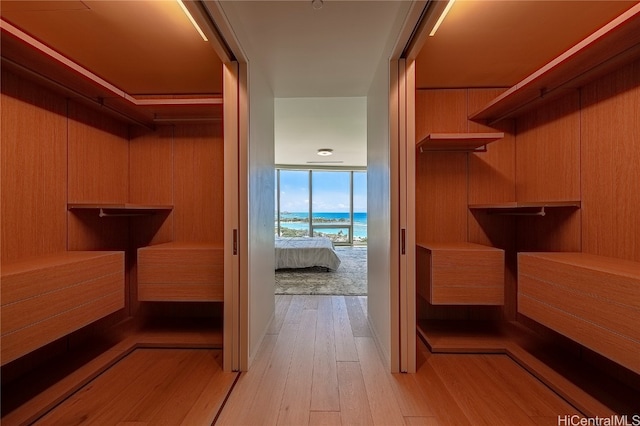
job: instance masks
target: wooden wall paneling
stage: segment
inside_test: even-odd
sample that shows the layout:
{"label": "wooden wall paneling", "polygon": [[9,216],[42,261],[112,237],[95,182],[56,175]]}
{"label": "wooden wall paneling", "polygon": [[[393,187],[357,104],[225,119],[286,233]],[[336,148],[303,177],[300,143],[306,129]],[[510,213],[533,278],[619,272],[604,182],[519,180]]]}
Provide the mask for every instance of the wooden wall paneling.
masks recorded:
{"label": "wooden wall paneling", "polygon": [[[159,205],[173,205],[174,198],[173,171],[173,126],[161,126],[155,131],[133,126],[130,132],[129,155],[129,202],[136,204]],[[159,212],[151,216],[131,218],[133,248],[173,241],[173,216],[170,212],[166,213]]]}
{"label": "wooden wall paneling", "polygon": [[520,117],[516,123],[516,199],[521,202],[534,201],[555,201],[580,200],[580,126],[579,91],[574,91],[541,109],[535,110]]}
{"label": "wooden wall paneling", "polygon": [[[515,186],[515,141],[514,122],[510,120],[504,120],[491,127],[472,121],[468,121],[468,131],[473,132],[486,132],[498,130],[504,132],[504,138],[494,142],[487,146],[487,152],[469,154],[469,204],[485,204],[516,201]],[[504,89],[468,89],[468,112],[477,110],[504,91]]]}
{"label": "wooden wall paneling", "polygon": [[174,207],[173,211],[174,231],[174,241],[206,242],[223,244],[224,180],[224,152],[222,123],[209,123],[205,124],[176,125],[174,136]]}
{"label": "wooden wall paneling", "polygon": [[640,262],[640,219],[640,193],[639,189],[640,173],[640,60],[586,86],[582,90],[582,119],[581,123],[582,143],[582,223],[583,252]]}
{"label": "wooden wall paneling", "polygon": [[582,244],[581,239],[581,211],[576,209],[568,208],[559,208],[557,209],[547,209],[544,216],[519,216],[517,220],[517,251],[581,251]]}
{"label": "wooden wall paneling", "polygon": [[[499,130],[504,132],[504,138],[489,144],[486,152],[469,154],[469,204],[486,204],[517,201],[515,185],[516,167],[515,121],[511,120],[504,120],[491,126],[468,120],[469,132],[478,132]],[[517,265],[515,247],[516,221],[513,216],[494,215],[480,210],[468,210],[469,233],[468,242],[483,244],[503,249],[505,253],[504,276],[504,302],[501,315],[508,320],[515,320],[517,313],[517,284],[516,277]],[[505,89],[468,89],[468,113],[476,111],[503,92]]]}
{"label": "wooden wall paneling", "polygon": [[66,249],[67,141],[66,99],[2,69],[1,81],[2,86],[1,131],[1,232],[2,262],[63,251]]}
{"label": "wooden wall paneling", "polygon": [[467,132],[468,128],[467,121],[467,89],[444,89],[442,90],[416,90],[415,106],[416,124],[416,141],[420,141],[428,134],[433,132],[440,133],[450,132],[455,133],[462,133]]}
{"label": "wooden wall paneling", "polygon": [[67,213],[68,219],[68,250],[126,250],[129,246],[129,217],[99,217],[99,211],[94,209],[84,210],[76,209]]}
{"label": "wooden wall paneling", "polygon": [[117,121],[109,117],[70,100],[69,104],[68,155],[68,166],[69,170],[68,181],[68,203],[124,203],[128,202],[129,186],[129,156],[128,125]]}
{"label": "wooden wall paneling", "polygon": [[129,152],[129,202],[136,204],[161,205],[172,205],[173,199],[173,126],[159,126],[155,132],[144,128],[132,126],[130,131]]}
{"label": "wooden wall paneling", "polygon": [[416,244],[434,242],[458,242],[467,241],[467,153],[422,153],[417,157],[416,164]]}
{"label": "wooden wall paneling", "polygon": [[[416,243],[456,241],[467,241],[467,153],[424,152],[426,153],[416,153]],[[420,140],[432,132],[456,132],[463,133],[467,131],[467,89],[452,89],[450,90],[416,90],[416,140]]]}

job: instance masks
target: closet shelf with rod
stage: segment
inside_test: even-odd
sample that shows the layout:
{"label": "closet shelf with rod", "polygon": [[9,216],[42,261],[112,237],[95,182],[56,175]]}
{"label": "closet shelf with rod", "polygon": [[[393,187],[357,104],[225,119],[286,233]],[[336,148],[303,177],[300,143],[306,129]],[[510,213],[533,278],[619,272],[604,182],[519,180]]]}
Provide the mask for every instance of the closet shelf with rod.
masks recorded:
{"label": "closet shelf with rod", "polygon": [[68,210],[97,210],[100,217],[110,217],[133,216],[152,215],[160,212],[173,210],[173,206],[169,205],[150,205],[126,203],[115,204],[103,203],[68,203]]}
{"label": "closet shelf with rod", "polygon": [[460,152],[485,152],[487,144],[503,138],[504,132],[495,132],[491,133],[430,133],[416,144],[419,152],[436,151],[449,152],[447,151]]}
{"label": "closet shelf with rod", "polygon": [[581,206],[581,201],[572,200],[570,201],[557,201],[535,202],[510,202],[490,204],[471,204],[468,206],[470,210],[485,210],[491,214],[534,216],[545,216],[547,208],[564,208],[579,209]]}

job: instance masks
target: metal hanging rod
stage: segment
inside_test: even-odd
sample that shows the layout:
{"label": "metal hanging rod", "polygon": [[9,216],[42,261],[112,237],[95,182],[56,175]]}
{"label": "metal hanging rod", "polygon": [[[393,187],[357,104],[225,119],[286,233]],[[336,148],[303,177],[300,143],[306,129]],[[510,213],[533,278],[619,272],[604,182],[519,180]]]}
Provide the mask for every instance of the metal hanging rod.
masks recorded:
{"label": "metal hanging rod", "polygon": [[545,207],[541,207],[539,211],[535,212],[495,212],[492,214],[503,215],[524,216],[546,216]]}
{"label": "metal hanging rod", "polygon": [[125,217],[144,216],[151,215],[154,213],[109,213],[105,212],[103,208],[100,208],[99,213],[99,217]]}
{"label": "metal hanging rod", "polygon": [[436,149],[434,148],[430,149],[422,146],[419,147],[419,152],[422,153],[445,152],[468,153],[482,153],[487,152],[487,144],[483,145],[483,146],[471,149],[469,148],[461,148],[457,149],[451,148],[441,148]]}

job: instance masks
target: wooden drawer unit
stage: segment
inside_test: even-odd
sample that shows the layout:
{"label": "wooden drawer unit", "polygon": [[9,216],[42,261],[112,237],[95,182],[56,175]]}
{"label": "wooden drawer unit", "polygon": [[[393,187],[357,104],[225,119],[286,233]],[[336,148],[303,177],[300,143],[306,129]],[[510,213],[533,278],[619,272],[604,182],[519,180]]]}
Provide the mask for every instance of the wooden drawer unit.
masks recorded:
{"label": "wooden drawer unit", "polygon": [[504,250],[472,243],[462,242],[458,243],[435,243],[417,246],[417,292],[430,303],[436,305],[502,305],[504,301]]}
{"label": "wooden drawer unit", "polygon": [[124,307],[124,252],[93,252],[79,251],[62,253],[2,265],[1,309],[2,357],[3,365],[112,313]]}
{"label": "wooden drawer unit", "polygon": [[223,301],[224,293],[224,252],[222,247],[204,243],[172,242],[138,249],[138,300],[143,301]]}
{"label": "wooden drawer unit", "polygon": [[640,276],[640,263],[580,253],[518,253],[518,312],[546,326],[640,374]]}

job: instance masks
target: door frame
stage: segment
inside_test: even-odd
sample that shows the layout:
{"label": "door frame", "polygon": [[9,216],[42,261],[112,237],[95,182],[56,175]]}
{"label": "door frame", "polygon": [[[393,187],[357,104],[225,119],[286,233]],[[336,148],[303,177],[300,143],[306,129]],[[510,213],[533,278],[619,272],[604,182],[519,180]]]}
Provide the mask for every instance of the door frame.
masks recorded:
{"label": "door frame", "polygon": [[390,61],[390,109],[391,191],[391,301],[391,368],[392,372],[412,373],[416,371],[416,311],[415,280],[415,73],[414,62],[402,58]]}

